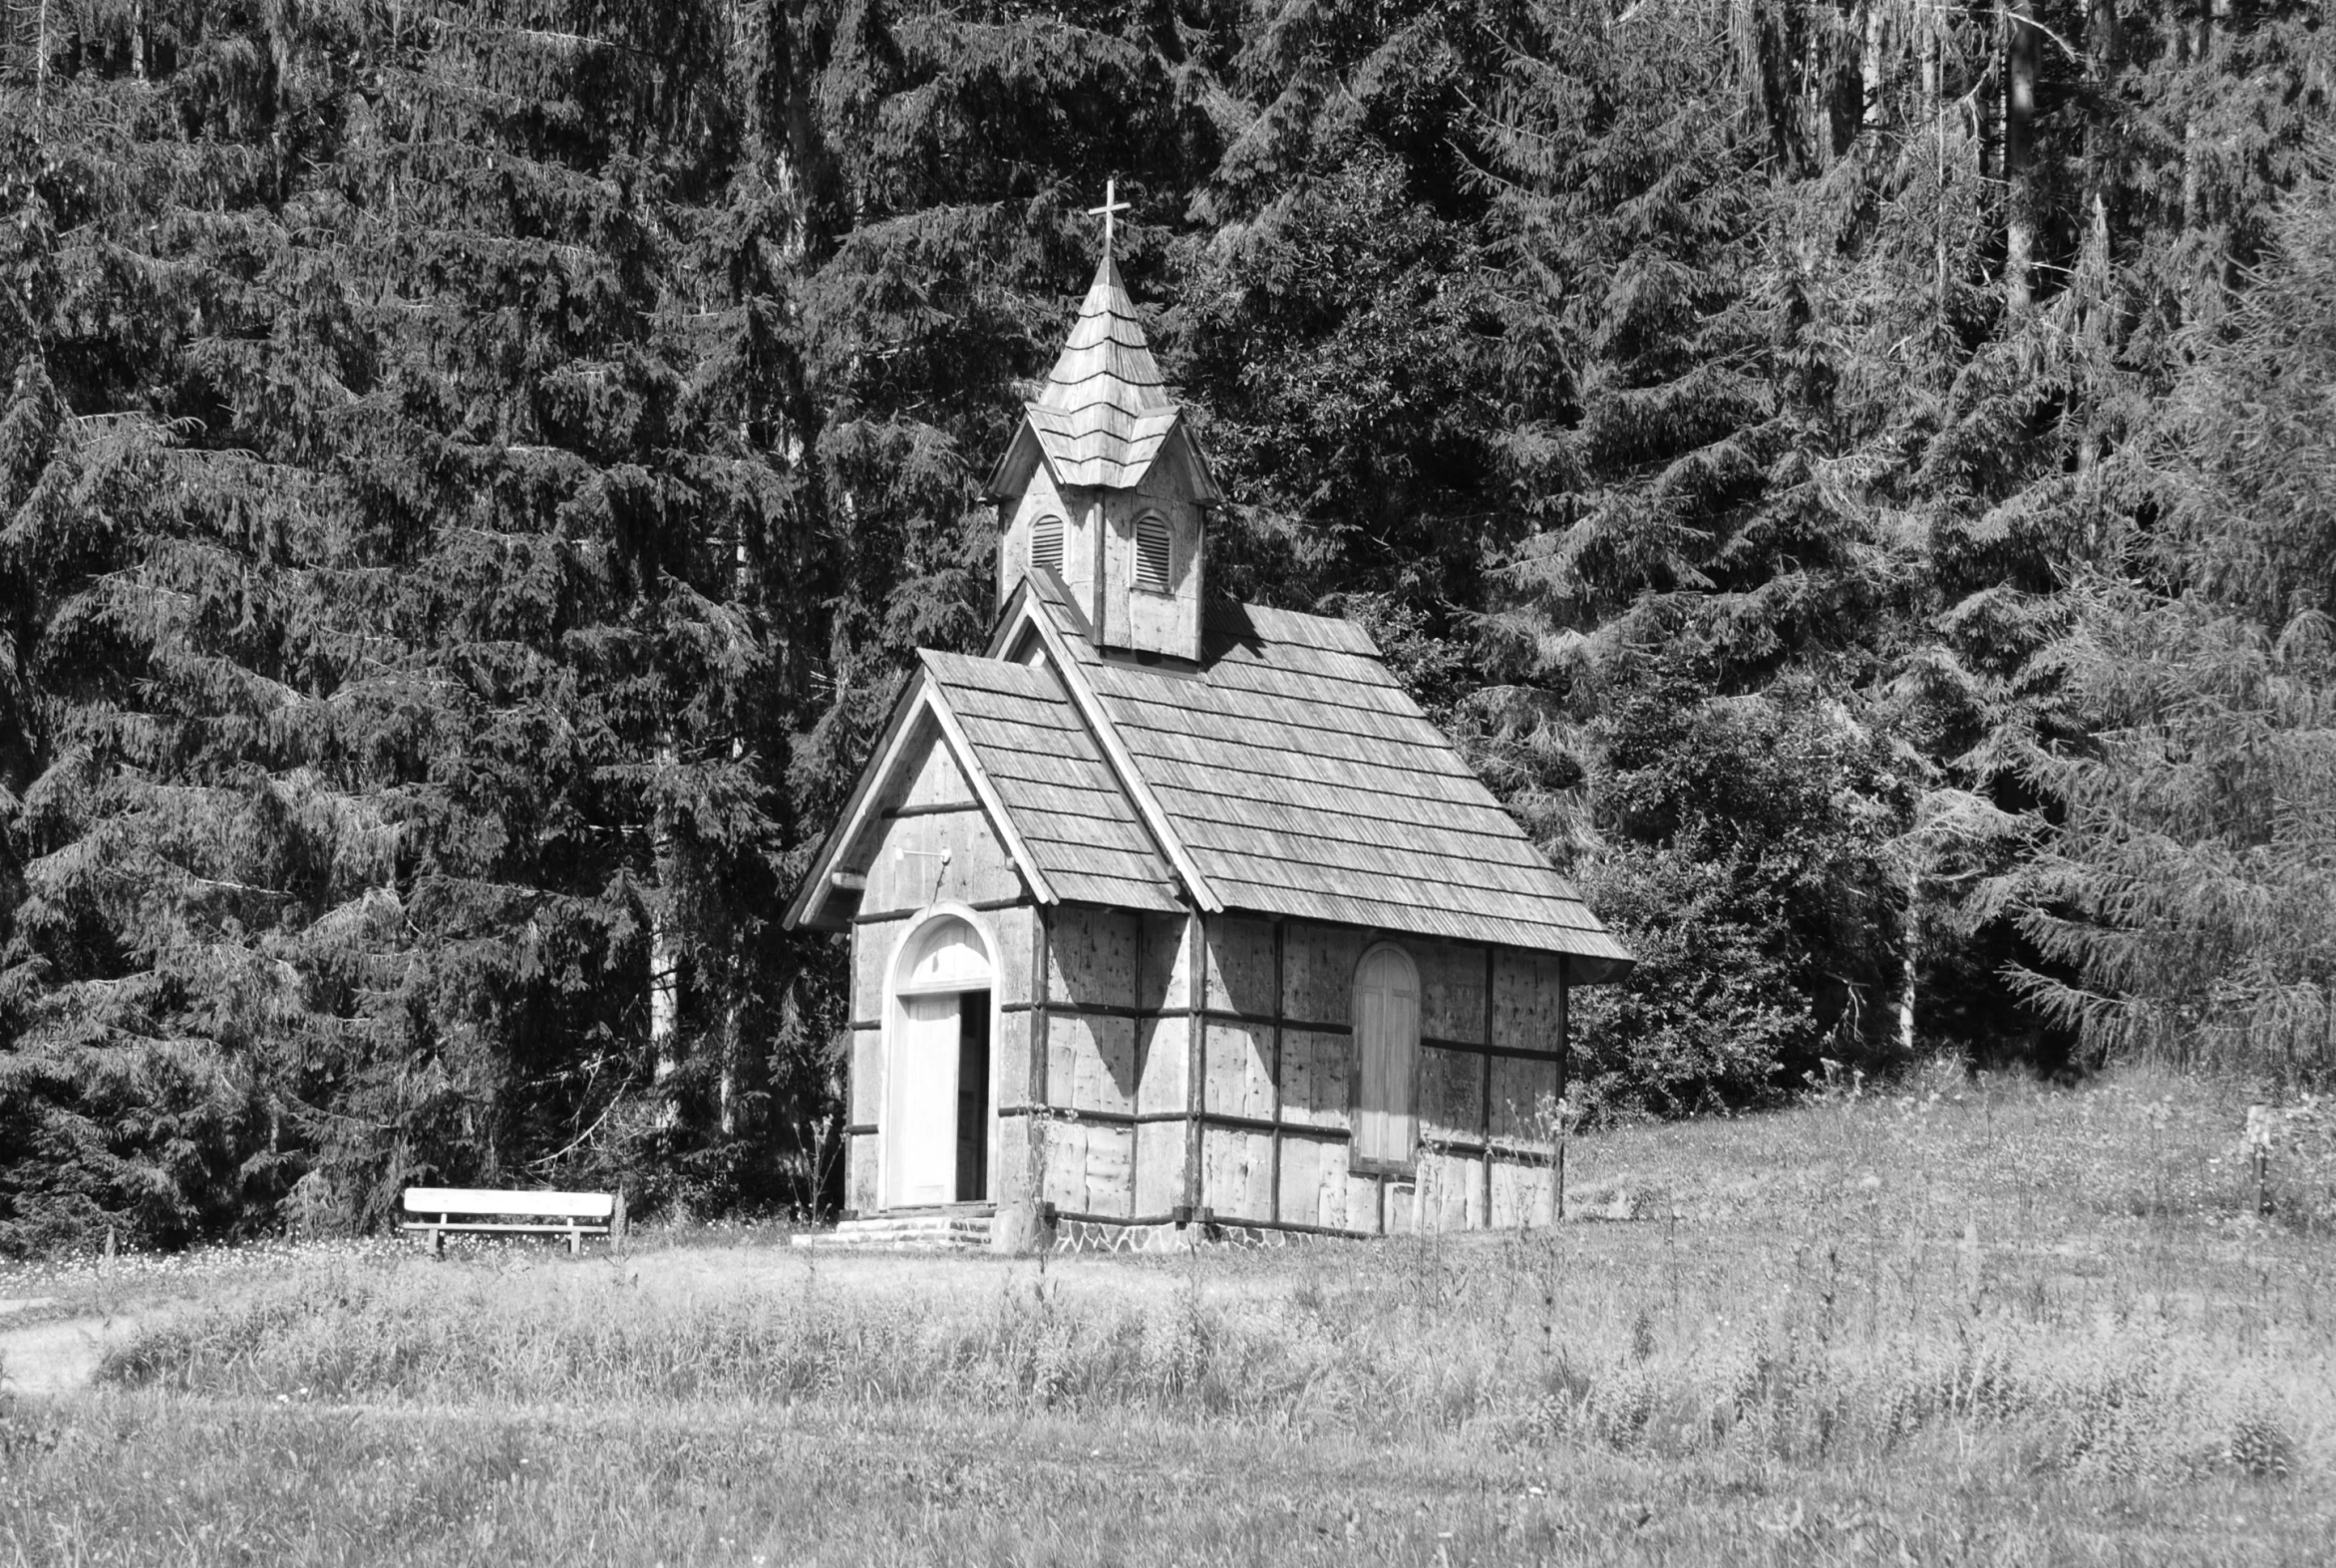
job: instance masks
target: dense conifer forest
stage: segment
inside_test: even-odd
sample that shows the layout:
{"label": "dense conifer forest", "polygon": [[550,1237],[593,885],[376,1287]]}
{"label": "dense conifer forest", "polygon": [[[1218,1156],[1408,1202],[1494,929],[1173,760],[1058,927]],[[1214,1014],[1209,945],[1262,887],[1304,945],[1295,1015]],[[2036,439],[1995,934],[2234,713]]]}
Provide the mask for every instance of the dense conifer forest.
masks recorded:
{"label": "dense conifer forest", "polygon": [[1125,196],[1120,265],[1229,494],[1208,548],[1219,592],[1355,618],[1643,962],[1579,1008],[1579,1108],[1602,1118],[1761,1105],[1820,1078],[1937,1052],[2049,1070],[2125,1051],[2317,1083],[2336,1063],[2336,53],[2321,0],[0,0],[0,1250],[380,1220],[405,1182],[604,1183],[699,1213],[812,1204],[833,1161],[842,950],[775,920],[922,646],[978,648],[993,605],[995,518],[978,489],[1094,268],[1105,179]]}

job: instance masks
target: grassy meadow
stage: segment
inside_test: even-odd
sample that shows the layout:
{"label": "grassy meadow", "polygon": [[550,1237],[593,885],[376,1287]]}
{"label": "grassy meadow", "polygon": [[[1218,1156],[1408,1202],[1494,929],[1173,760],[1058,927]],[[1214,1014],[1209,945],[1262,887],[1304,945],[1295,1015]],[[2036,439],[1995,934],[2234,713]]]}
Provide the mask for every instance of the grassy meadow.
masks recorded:
{"label": "grassy meadow", "polygon": [[1188,1564],[1279,1561],[1768,1563],[2324,1562],[2336,1537],[2336,1299],[2317,1168],[2275,1162],[2281,1215],[2262,1221],[2237,1139],[2245,1102],[2231,1088],[2133,1073],[2073,1091],[1941,1077],[1896,1095],[1841,1096],[1784,1113],[1599,1135],[1571,1149],[1573,1222],[1543,1232],[1056,1261],[822,1255],[699,1235],[576,1260],[534,1246],[484,1247],[439,1261],[389,1248],[293,1253],[146,1322],[81,1398],[0,1406],[0,1563]]}

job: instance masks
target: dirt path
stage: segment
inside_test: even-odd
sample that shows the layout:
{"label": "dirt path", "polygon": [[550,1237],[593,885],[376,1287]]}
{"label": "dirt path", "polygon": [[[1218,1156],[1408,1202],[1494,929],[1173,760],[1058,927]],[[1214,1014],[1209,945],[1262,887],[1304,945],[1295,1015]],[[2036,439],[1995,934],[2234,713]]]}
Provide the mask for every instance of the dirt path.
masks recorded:
{"label": "dirt path", "polygon": [[121,1316],[106,1318],[93,1316],[63,1320],[15,1330],[0,1329],[0,1392],[36,1396],[72,1394],[88,1387],[107,1349],[136,1333],[141,1321]]}

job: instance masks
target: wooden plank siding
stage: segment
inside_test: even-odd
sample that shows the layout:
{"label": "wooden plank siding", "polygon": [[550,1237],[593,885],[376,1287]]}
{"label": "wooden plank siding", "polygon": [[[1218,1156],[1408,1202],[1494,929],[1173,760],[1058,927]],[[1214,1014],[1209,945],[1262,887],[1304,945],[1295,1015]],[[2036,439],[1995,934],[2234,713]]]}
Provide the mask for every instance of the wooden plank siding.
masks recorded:
{"label": "wooden plank siding", "polygon": [[1161,1220],[1184,1203],[1221,1221],[1368,1235],[1414,1223],[1451,1228],[1549,1223],[1554,1216],[1553,1151],[1536,1120],[1537,1101],[1562,1090],[1562,1006],[1541,994],[1562,982],[1552,957],[1397,936],[1421,974],[1423,1037],[1418,1098],[1423,1144],[1410,1174],[1372,1175],[1349,1169],[1356,1068],[1350,1010],[1354,963],[1379,933],[1312,922],[1188,916],[1182,919],[1065,906],[1048,913],[1045,1089],[1050,1150],[1045,1197],[1066,1214],[1104,1219]]}
{"label": "wooden plank siding", "polygon": [[[1133,1222],[1168,1219],[1179,1205],[1222,1221],[1370,1234],[1415,1223],[1456,1229],[1547,1223],[1555,1216],[1550,1147],[1535,1116],[1540,1098],[1562,1095],[1565,999],[1556,960],[1548,955],[1397,937],[1420,973],[1422,1037],[1417,1098],[1422,1148],[1410,1176],[1352,1172],[1348,1160],[1357,1070],[1349,1009],[1354,965],[1378,933],[1317,923],[1016,904],[984,913],[997,949],[1000,1197],[1022,1190],[1026,1173],[1062,1214]],[[847,1206],[864,1213],[878,1207],[876,1139],[883,1101],[883,988],[890,955],[917,910],[864,914],[853,926],[855,988],[847,1095]]]}

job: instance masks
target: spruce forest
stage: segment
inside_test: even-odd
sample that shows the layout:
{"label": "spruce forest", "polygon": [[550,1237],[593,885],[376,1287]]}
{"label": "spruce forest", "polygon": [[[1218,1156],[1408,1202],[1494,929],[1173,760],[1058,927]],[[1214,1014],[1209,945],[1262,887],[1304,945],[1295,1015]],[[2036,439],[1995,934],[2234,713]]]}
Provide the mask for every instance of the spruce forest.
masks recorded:
{"label": "spruce forest", "polygon": [[813,1208],[834,1195],[844,949],[776,919],[924,647],[979,649],[993,608],[996,517],[978,490],[1094,270],[1106,179],[1125,197],[1119,262],[1229,496],[1208,543],[1215,592],[1354,618],[1642,962],[1628,984],[1582,994],[1574,1086],[1592,1121],[1744,1108],[1930,1054],[2049,1072],[2129,1053],[2309,1088],[2336,1076],[2336,54],[2323,0],[0,0],[0,1253],[381,1221],[407,1181],[607,1186],[692,1214]]}

